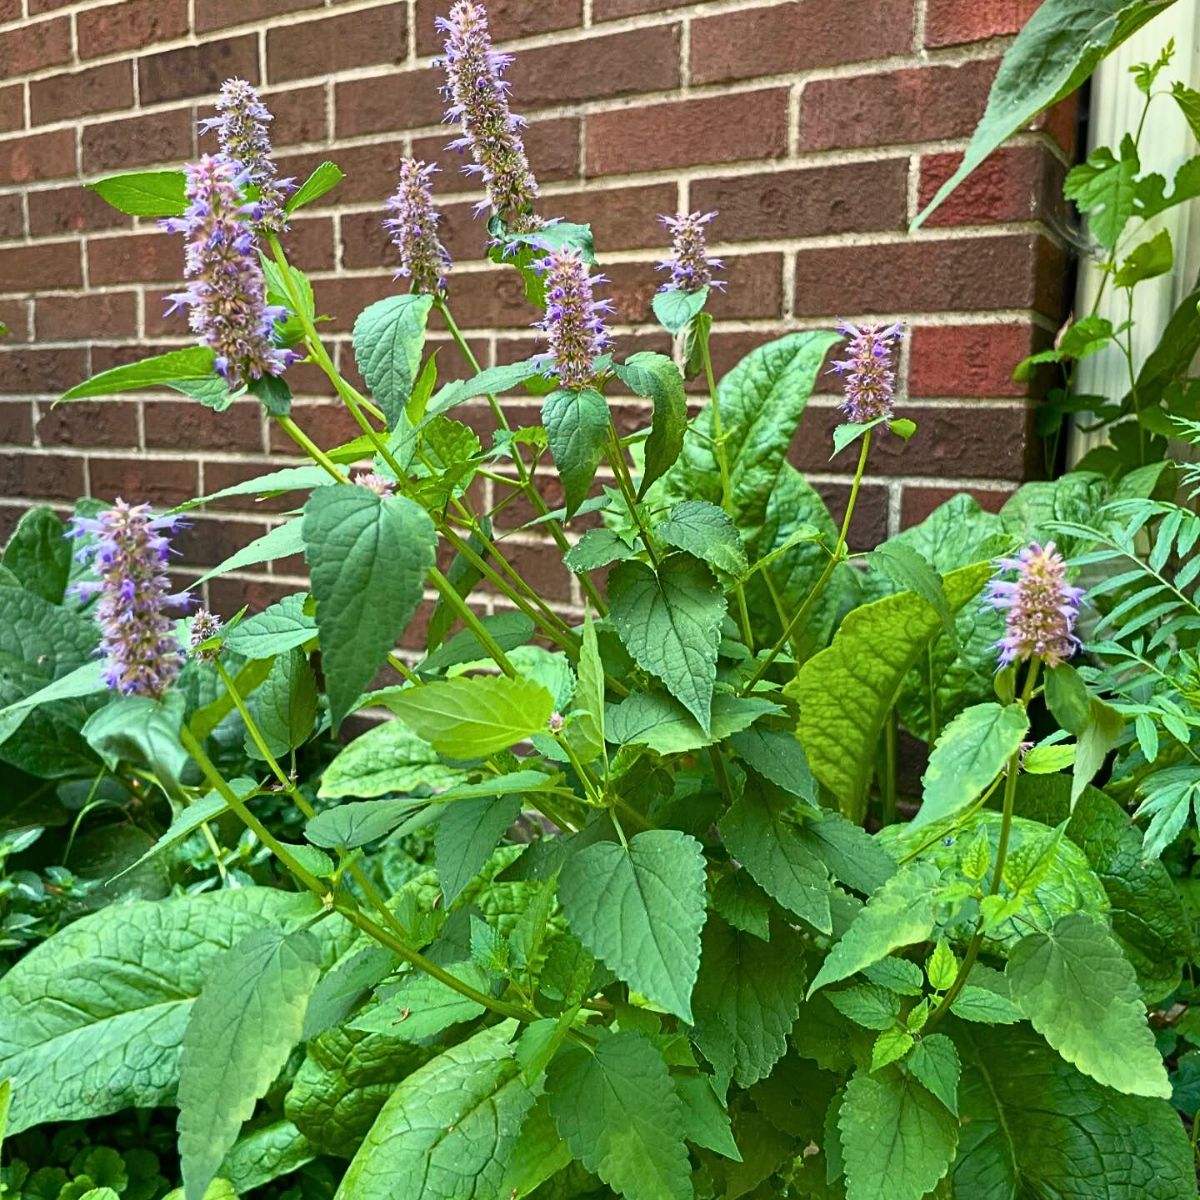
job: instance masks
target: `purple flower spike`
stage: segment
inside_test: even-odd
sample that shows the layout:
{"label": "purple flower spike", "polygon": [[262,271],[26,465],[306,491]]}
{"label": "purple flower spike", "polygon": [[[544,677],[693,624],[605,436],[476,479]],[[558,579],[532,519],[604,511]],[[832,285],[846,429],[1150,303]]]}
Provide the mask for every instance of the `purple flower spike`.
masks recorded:
{"label": "purple flower spike", "polygon": [[224,626],[220,618],[206,609],[201,608],[196,611],[191,620],[189,634],[189,643],[194,655],[202,661],[214,661],[220,652],[218,648],[198,649],[206,642],[220,634]]}
{"label": "purple flower spike", "polygon": [[400,266],[395,276],[410,278],[413,292],[434,294],[444,291],[451,262],[449,254],[437,237],[438,214],[433,204],[431,182],[437,167],[406,156],[401,162],[398,188],[385,207],[396,216],[384,221],[384,227],[389,230],[399,254]]}
{"label": "purple flower spike", "polygon": [[278,180],[267,126],[274,119],[253,88],[247,81],[234,78],[224,81],[216,104],[219,116],[200,121],[201,134],[217,129],[221,153],[238,164],[260,193],[253,216],[254,222],[264,230],[277,233],[287,228],[284,204],[286,195],[295,187],[292,179]]}
{"label": "purple flower spike", "polygon": [[392,496],[395,489],[395,482],[376,472],[367,472],[354,477],[354,483],[382,497]]}
{"label": "purple flower spike", "polygon": [[524,233],[539,229],[542,223],[531,211],[539,193],[520,134],[524,121],[510,112],[507,83],[501,78],[512,57],[492,50],[485,8],[471,0],[456,0],[448,18],[437,18],[437,27],[446,33],[445,54],[436,64],[445,69],[447,81],[443,90],[448,102],[446,121],[459,124],[464,135],[449,144],[451,149],[471,151],[474,162],[463,171],[481,178],[489,197],[476,210],[499,214],[511,232]]}
{"label": "purple flower spike", "polygon": [[[1049,668],[1060,665],[1071,657],[1080,644],[1073,632],[1084,592],[1066,583],[1066,563],[1051,541],[1043,547],[1035,542],[1023,548],[1016,557],[997,560],[998,576],[989,583],[984,603],[1005,613],[1007,633],[996,645],[1000,666],[1037,657]],[[1016,581],[999,579],[999,572],[1017,571]]]}
{"label": "purple flower spike", "polygon": [[190,328],[216,353],[215,368],[234,388],[266,375],[280,375],[297,356],[294,352],[272,346],[274,322],[287,316],[285,308],[266,304],[264,280],[253,233],[246,220],[253,214],[242,199],[241,188],[248,181],[245,172],[230,158],[206,155],[186,168],[186,196],[190,204],[183,218],[161,222],[168,231],[185,233],[189,239],[184,270],[190,282],[187,292],[171,294],[169,313],[182,306],[188,306]]}
{"label": "purple flower spike", "polygon": [[680,291],[692,294],[707,286],[723,290],[725,284],[713,278],[713,271],[722,269],[724,264],[721,259],[708,257],[705,226],[718,215],[715,211],[705,214],[697,213],[681,214],[675,217],[660,216],[659,220],[673,235],[672,256],[658,263],[658,269],[671,271],[671,279],[660,287],[659,291]]}
{"label": "purple flower spike", "polygon": [[125,695],[142,695],[160,699],[179,674],[183,660],[168,609],[186,607],[192,599],[187,594],[171,595],[166,566],[170,550],[168,535],[182,524],[177,516],[153,517],[149,504],[130,505],[118,498],[113,507],[92,518],[73,518],[71,536],[95,535],[95,541],[80,553],[81,560],[91,559],[101,581],[76,586],[75,593],[84,598],[100,594],[95,616],[102,629],[101,648],[106,658],[105,684]]}
{"label": "purple flower spike", "polygon": [[594,379],[593,360],[611,344],[603,315],[611,311],[610,302],[593,300],[593,286],[607,281],[603,275],[591,276],[579,250],[573,247],[564,247],[549,252],[536,266],[544,277],[546,300],[545,318],[536,325],[546,334],[549,349],[540,357],[565,388],[578,390],[591,385]]}
{"label": "purple flower spike", "polygon": [[844,321],[838,329],[848,337],[847,357],[832,364],[830,370],[845,377],[845,398],[841,408],[850,423],[861,424],[892,415],[896,380],[895,351],[904,337],[903,326],[899,323],[887,326],[869,324],[860,327]]}

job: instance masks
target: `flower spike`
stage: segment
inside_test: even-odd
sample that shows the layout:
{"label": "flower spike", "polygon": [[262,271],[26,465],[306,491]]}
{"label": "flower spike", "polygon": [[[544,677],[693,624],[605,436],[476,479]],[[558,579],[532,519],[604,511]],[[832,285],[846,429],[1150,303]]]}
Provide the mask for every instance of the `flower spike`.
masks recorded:
{"label": "flower spike", "polygon": [[861,424],[892,415],[896,380],[895,351],[903,339],[903,324],[897,323],[887,326],[872,324],[859,326],[844,321],[838,328],[849,339],[846,358],[832,364],[829,370],[845,378],[842,410],[850,423]]}
{"label": "flower spike", "polygon": [[[1044,547],[1035,542],[1023,548],[1016,557],[997,560],[998,576],[989,583],[984,603],[1005,613],[1006,634],[996,645],[1000,666],[1038,657],[1049,669],[1060,665],[1073,655],[1080,644],[1074,633],[1083,591],[1066,583],[1067,564],[1050,541]],[[1000,579],[999,574],[1013,570],[1018,574],[1015,581]]]}
{"label": "flower spike", "polygon": [[384,227],[389,230],[399,254],[400,266],[395,276],[410,278],[413,292],[435,294],[445,290],[447,274],[451,264],[450,256],[436,235],[439,215],[433,204],[431,182],[437,167],[410,157],[401,160],[398,188],[385,207],[396,215],[384,221]]}
{"label": "flower spike", "polygon": [[718,215],[716,211],[706,213],[685,213],[674,217],[660,216],[659,220],[673,235],[672,255],[658,263],[658,269],[671,271],[671,279],[660,287],[660,291],[680,291],[692,294],[707,286],[723,290],[726,284],[714,278],[713,271],[723,269],[723,260],[708,256],[705,226]]}
{"label": "flower spike", "polygon": [[564,388],[578,390],[591,385],[594,379],[593,360],[612,343],[603,317],[612,310],[611,302],[592,299],[594,286],[608,281],[603,275],[592,276],[578,248],[567,246],[551,251],[534,266],[544,277],[546,300],[546,315],[537,325],[547,336],[548,350],[539,357]]}

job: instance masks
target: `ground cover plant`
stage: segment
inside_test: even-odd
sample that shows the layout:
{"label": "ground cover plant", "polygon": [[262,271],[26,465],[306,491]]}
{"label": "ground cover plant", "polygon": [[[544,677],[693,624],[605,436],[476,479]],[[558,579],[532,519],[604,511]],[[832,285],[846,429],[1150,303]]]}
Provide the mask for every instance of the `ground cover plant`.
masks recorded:
{"label": "ground cover plant", "polygon": [[[717,213],[667,214],[658,320],[677,338],[677,359],[613,344],[590,230],[545,210],[480,5],[459,0],[442,26],[448,115],[484,192],[480,242],[542,312],[543,354],[483,370],[453,320],[454,269],[439,240],[430,166],[406,160],[385,218],[396,245],[398,287],[357,317],[352,346],[365,391],[340,372],[322,339],[320,297],[286,256],[289,217],[342,178],[330,163],[302,182],[280,179],[270,156],[269,113],[248,83],[229,80],[204,126],[209,152],[183,170],[111,177],[93,186],[110,203],[180,237],[188,288],[175,297],[198,343],[82,382],[65,400],[167,386],[217,410],[259,402],[309,459],[162,514],[130,497],[26,514],[0,561],[0,1189],[6,1198],[223,1200],[238,1195],[424,1200],[734,1200],[738,1197],[1174,1200],[1195,1195],[1200,1047],[1192,964],[1200,787],[1196,473],[1165,458],[1168,437],[1200,442],[1189,404],[1200,319],[1190,296],[1139,376],[1127,329],[1086,314],[1037,362],[1064,372],[1044,411],[1051,439],[1068,411],[1113,424],[1111,444],[1070,474],[1021,487],[997,514],[961,495],[867,554],[851,554],[846,536],[873,443],[914,433],[894,403],[901,324],[798,331],[757,348],[718,382],[709,351],[708,295],[723,285]],[[1085,78],[1101,57],[1165,5],[1048,0],[1009,52],[964,169]],[[207,575],[302,553],[311,585],[260,612],[210,613],[171,589],[171,540],[193,507],[230,494],[290,497],[284,521]],[[1098,151],[1067,180],[1118,290],[1170,269],[1171,249],[1134,220],[1195,193],[1195,158],[1172,183],[1142,174],[1133,138],[1118,153]],[[582,620],[567,619],[516,572],[470,485],[480,477],[529,506],[587,596]],[[820,371],[842,377],[844,418],[830,449],[858,463],[840,523],[786,458]],[[363,432],[347,445],[318,446],[291,413],[287,371],[300,358],[318,365]],[[1073,393],[1072,363],[1114,341],[1131,357],[1131,395],[1117,406]],[[436,313],[473,375],[441,385],[424,333]],[[613,425],[608,396],[644,397],[649,426],[627,435]],[[498,396],[541,395],[541,424],[512,429]],[[434,598],[421,657],[395,652],[427,593]],[[1170,53],[1135,73],[1148,105],[1165,89]],[[483,436],[454,412],[483,395],[496,421]],[[928,760],[916,790],[902,776],[902,737]],[[684,375],[707,381],[708,403],[689,419]],[[1200,96],[1179,82],[1166,93],[1194,118]],[[550,473],[566,501],[552,509],[538,485]]]}

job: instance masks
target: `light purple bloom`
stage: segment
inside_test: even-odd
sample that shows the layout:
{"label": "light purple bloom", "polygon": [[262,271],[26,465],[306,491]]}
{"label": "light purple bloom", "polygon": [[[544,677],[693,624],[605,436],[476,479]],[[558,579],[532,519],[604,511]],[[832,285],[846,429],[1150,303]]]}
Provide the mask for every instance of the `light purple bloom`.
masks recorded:
{"label": "light purple bloom", "polygon": [[194,615],[190,624],[189,643],[196,657],[205,661],[214,660],[219,652],[216,648],[197,649],[204,643],[220,634],[224,626],[220,618],[206,609],[200,608]]}
{"label": "light purple bloom", "polygon": [[671,279],[660,287],[660,291],[680,291],[693,294],[706,286],[724,290],[724,283],[713,278],[713,271],[723,269],[724,265],[722,259],[708,257],[705,226],[719,214],[714,211],[705,214],[695,213],[680,214],[676,217],[660,216],[659,220],[673,235],[672,256],[658,263],[658,269],[671,271]]}
{"label": "light purple bloom", "polygon": [[[1067,564],[1050,541],[1043,547],[1036,542],[1024,547],[1016,557],[997,560],[998,576],[989,583],[984,603],[1005,613],[1006,634],[997,644],[1000,666],[1037,657],[1051,669],[1068,660],[1080,645],[1073,631],[1084,592],[1066,583]],[[1016,581],[999,579],[999,572],[1017,572]]]}
{"label": "light purple bloom", "polygon": [[536,325],[546,334],[549,349],[538,357],[566,389],[578,390],[591,385],[594,379],[593,360],[612,343],[603,318],[613,308],[608,301],[598,301],[593,298],[593,286],[607,281],[603,275],[591,276],[580,251],[572,246],[551,251],[534,266],[544,277],[546,308],[544,319]]}
{"label": "light purple bloom", "polygon": [[435,294],[444,290],[451,263],[450,256],[436,235],[439,215],[433,204],[431,182],[436,166],[406,156],[401,162],[398,188],[385,207],[396,216],[384,221],[384,227],[389,230],[399,254],[400,266],[395,276],[410,278],[414,292]]}
{"label": "light purple bloom", "polygon": [[233,78],[223,83],[216,105],[219,115],[199,122],[201,134],[217,129],[221,153],[237,163],[260,193],[253,216],[254,222],[265,230],[278,233],[286,229],[285,198],[294,188],[294,179],[278,179],[267,128],[273,118],[253,87],[244,80]]}
{"label": "light purple bloom", "polygon": [[154,517],[148,504],[130,505],[118,498],[113,507],[92,518],[73,517],[70,537],[94,536],[94,540],[76,556],[82,561],[91,560],[100,580],[75,585],[73,592],[84,599],[100,595],[95,616],[102,629],[101,648],[107,660],[103,678],[107,686],[126,695],[141,695],[160,698],[178,677],[183,658],[168,609],[186,607],[192,599],[186,594],[171,594],[166,566],[170,550],[168,534],[183,523],[176,515]]}
{"label": "light purple bloom", "polygon": [[861,424],[892,415],[896,379],[895,352],[903,338],[903,326],[899,323],[886,326],[871,324],[858,326],[844,321],[838,329],[849,338],[845,359],[832,363],[830,370],[845,378],[842,410],[850,423]]}
{"label": "light purple bloom", "polygon": [[383,475],[376,472],[361,473],[353,479],[354,483],[371,491],[382,497],[393,495],[395,488],[395,482]]}
{"label": "light purple bloom", "polygon": [[509,110],[508,85],[501,76],[513,58],[492,49],[485,7],[470,0],[456,0],[448,18],[437,18],[437,27],[446,33],[444,56],[436,63],[445,69],[447,82],[443,90],[448,102],[446,121],[460,124],[463,135],[449,144],[451,149],[471,151],[474,162],[463,170],[482,179],[489,197],[477,206],[477,213],[489,210],[501,217],[511,232],[531,232],[542,225],[532,211],[539,192],[519,133],[525,122]]}
{"label": "light purple bloom", "polygon": [[184,217],[160,222],[168,231],[185,233],[189,237],[184,269],[190,283],[186,292],[171,294],[169,313],[184,305],[189,308],[189,327],[216,353],[215,368],[233,386],[244,385],[267,374],[279,376],[298,355],[271,344],[275,321],[287,316],[286,308],[266,304],[264,279],[254,235],[247,219],[253,216],[254,206],[244,203],[241,190],[248,178],[235,162],[227,157],[206,155],[186,168],[186,194],[189,204]]}

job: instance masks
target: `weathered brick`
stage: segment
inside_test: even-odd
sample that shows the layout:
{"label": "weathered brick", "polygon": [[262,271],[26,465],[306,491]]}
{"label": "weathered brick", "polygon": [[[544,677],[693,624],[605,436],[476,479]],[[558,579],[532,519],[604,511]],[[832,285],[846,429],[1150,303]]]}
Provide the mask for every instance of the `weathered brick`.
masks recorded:
{"label": "weathered brick", "polygon": [[76,182],[63,187],[30,192],[28,196],[30,231],[34,237],[132,226],[132,219],[109,205],[94,192]]}
{"label": "weathered brick", "polygon": [[916,397],[1016,397],[1028,394],[1028,385],[1012,380],[1012,372],[1017,363],[1034,351],[1035,341],[1034,327],[1026,323],[977,325],[919,326],[912,331],[908,383],[909,395]]}
{"label": "weathered brick", "polygon": [[[665,25],[607,35],[573,42],[568,49],[555,45],[518,53],[506,76],[512,85],[513,104],[520,108],[612,97],[676,88],[680,77],[680,26]],[[570,54],[571,69],[564,69],[564,57]]]}
{"label": "weathered brick", "polygon": [[718,210],[720,216],[711,228],[713,238],[721,240],[763,239],[818,236],[853,232],[899,229],[906,226],[908,159],[893,158],[861,163],[817,167],[699,181],[691,186],[691,208],[700,211]]}
{"label": "weathered brick", "polygon": [[32,341],[31,314],[31,301],[27,298],[13,298],[0,300],[0,323],[8,328],[4,343],[7,348]]}
{"label": "weathered brick", "polygon": [[195,127],[190,109],[180,109],[85,126],[82,137],[83,170],[87,173],[121,170],[159,163],[174,164],[191,156],[194,147]]}
{"label": "weathered brick", "polygon": [[[1042,145],[1004,147],[990,156],[965,179],[928,220],[929,227],[998,222],[1040,220],[1050,223],[1063,222],[1066,215],[1061,193],[1065,169],[1060,160]],[[958,152],[924,155],[920,161],[919,208],[923,208],[957,168],[963,157]]]}
{"label": "weathered brick", "polygon": [[323,140],[329,132],[326,108],[325,89],[322,84],[265,94],[263,99],[274,118],[270,128],[272,143],[276,147]]}
{"label": "weathered brick", "polygon": [[691,31],[691,80],[696,83],[717,83],[885,58],[905,52],[912,42],[913,0],[888,0],[887,19],[881,19],[879,0],[842,0],[836,5],[823,0],[792,0],[769,7],[744,9],[694,21]]}
{"label": "weathered brick", "polygon": [[11,445],[26,445],[31,442],[33,428],[31,402],[27,400],[0,400],[0,443]]}
{"label": "weathered brick", "polygon": [[6,132],[23,128],[24,123],[24,101],[23,88],[21,84],[15,84],[0,89],[0,132]]}
{"label": "weathered brick", "polygon": [[[887,487],[868,482],[861,486],[848,534],[849,548],[853,551],[872,549],[888,536],[888,523],[889,496]],[[849,495],[850,485],[823,481],[813,483],[814,488],[825,502],[835,522],[841,524]]]}
{"label": "weathered brick", "polygon": [[87,243],[89,278],[93,284],[105,285],[119,283],[172,281],[183,277],[183,249],[180,239],[156,232],[129,234],[118,237],[90,238]]}
{"label": "weathered brick", "polygon": [[[579,121],[572,118],[554,118],[531,121],[525,132],[525,145],[534,174],[543,183],[563,179],[576,179],[579,174]],[[445,148],[451,134],[444,132],[433,136],[413,140],[413,153],[416,157],[435,162],[441,171],[437,178],[438,194],[479,189],[478,179],[464,173],[461,168],[472,160],[467,156]],[[394,189],[394,179],[384,194]]]}
{"label": "weathered brick", "polygon": [[908,528],[923,521],[939,506],[964,491],[971,495],[986,511],[997,512],[1011,495],[1014,489],[1010,486],[985,489],[977,488],[950,488],[927,486],[916,484],[905,484],[901,495],[900,518],[901,528]]}
{"label": "weathered brick", "polygon": [[60,288],[79,287],[82,282],[82,270],[79,244],[73,240],[16,247],[0,248],[0,292],[28,292],[43,288]]}
{"label": "weathered brick", "polygon": [[[76,0],[28,0],[28,10],[31,15],[37,15],[64,7]],[[7,20],[14,18],[6,14],[15,10],[14,16],[20,16],[20,0],[4,0],[0,5],[0,19]]]}
{"label": "weathered brick", "polygon": [[958,311],[1030,308],[1057,315],[1063,299],[1065,265],[1061,252],[1043,238],[1018,234],[947,241],[927,241],[807,250],[796,255],[796,314],[817,315],[952,310]]}
{"label": "weathered brick", "polygon": [[[393,3],[378,7],[270,29],[267,38],[268,76],[274,82],[328,74],[360,66],[402,61],[407,52],[406,9]],[[320,46],[321,54],[314,54],[314,48]]]}
{"label": "weathered brick", "polygon": [[186,34],[188,29],[187,0],[122,0],[122,2],[79,12],[76,17],[79,52],[83,59],[121,51],[140,49]]}
{"label": "weathered brick", "polygon": [[588,116],[586,123],[585,164],[589,176],[700,164],[776,158],[786,153],[788,92],[784,89],[769,89],[747,93],[634,107]]}
{"label": "weathered brick", "polygon": [[593,16],[595,20],[604,21],[643,13],[665,11],[683,6],[688,0],[593,0]]}
{"label": "weathered brick", "polygon": [[[582,25],[582,0],[539,0],[538,4],[525,0],[493,0],[487,7],[489,28],[495,41],[500,41]],[[420,54],[440,53],[445,35],[435,27],[435,18],[448,16],[452,0],[417,0],[416,9],[417,49]]]}
{"label": "weathered brick", "polygon": [[601,190],[596,188],[546,197],[541,206],[544,211],[571,221],[591,223],[597,248],[602,253],[607,250],[652,247],[665,247],[670,237],[658,219],[660,215],[675,215],[678,206],[675,184],[655,184]]}
{"label": "weathered brick", "polygon": [[[717,319],[745,319],[779,316],[782,302],[782,257],[777,254],[756,254],[727,257],[725,275],[728,285],[724,291],[715,291],[709,299],[708,310]],[[612,281],[603,293],[614,300],[615,320],[624,323],[652,322],[651,302],[662,280],[653,262],[611,264],[605,271]]]}
{"label": "weathered brick", "polygon": [[15,194],[0,195],[0,239],[11,239],[20,238],[25,233],[25,224],[20,195]]}
{"label": "weathered brick", "polygon": [[188,567],[214,566],[267,532],[267,523],[235,520],[225,517],[218,519],[195,516],[172,539],[173,549],[180,555],[180,562]]}
{"label": "weathered brick", "polygon": [[138,440],[136,405],[132,403],[80,401],[53,407],[42,405],[36,429],[43,445],[49,447],[96,447],[110,449],[136,449]]}
{"label": "weathered brick", "polygon": [[16,394],[55,394],[67,390],[87,375],[86,351],[82,347],[47,349],[0,349],[0,391]]}
{"label": "weathered brick", "polygon": [[89,464],[92,494],[101,498],[132,497],[157,505],[173,506],[198,495],[198,468],[194,461],[165,457],[91,457]]}
{"label": "weathered brick", "polygon": [[998,36],[1016,33],[1028,20],[1040,4],[1041,0],[957,0],[927,0],[925,23],[925,46],[938,47],[979,41]]}
{"label": "weathered brick", "polygon": [[36,126],[96,113],[127,108],[133,105],[133,74],[129,62],[114,62],[67,74],[57,75],[32,81],[29,85],[32,123]]}
{"label": "weathered brick", "polygon": [[385,131],[402,130],[417,126],[438,124],[445,110],[439,87],[445,77],[439,69],[423,68],[337,83],[335,90],[336,126],[337,137],[346,137]]}
{"label": "weathered brick", "polygon": [[[294,407],[292,417],[307,435],[323,447],[330,447],[347,442],[361,435],[361,430],[343,404],[336,401],[308,402]],[[272,453],[285,453],[298,452],[295,444],[273,422],[269,430],[270,448]]]}
{"label": "weathered brick", "polygon": [[846,147],[888,145],[969,136],[982,115],[997,63],[991,59],[954,66],[941,65],[906,68],[893,72],[810,81],[804,88],[800,102],[800,146],[808,151]]}
{"label": "weathered brick", "polygon": [[148,449],[186,447],[190,450],[235,450],[262,451],[261,408],[255,403],[236,403],[221,414],[193,401],[176,401],[156,400],[143,403],[145,444]]}
{"label": "weathered brick", "polygon": [[23,136],[0,143],[0,184],[20,184],[75,175],[75,132],[71,129],[62,129],[46,133]]}
{"label": "weathered brick", "polygon": [[259,23],[274,17],[322,7],[324,0],[195,0],[195,18],[196,30],[200,33],[244,23]]}
{"label": "weathered brick", "polygon": [[40,340],[73,340],[133,338],[137,335],[137,298],[135,292],[105,292],[78,296],[37,296],[35,311],[35,326]]}
{"label": "weathered brick", "polygon": [[143,105],[197,96],[209,97],[218,91],[222,82],[230,78],[240,78],[256,85],[259,79],[257,37],[254,33],[143,56],[138,59],[139,95]]}
{"label": "weathered brick", "polygon": [[332,217],[316,217],[294,221],[284,240],[289,260],[292,264],[310,272],[329,270],[335,266],[335,254]]}
{"label": "weathered brick", "polygon": [[[8,22],[20,19],[23,15],[22,0],[0,0],[0,22]],[[34,0],[29,10],[34,13],[39,13],[44,10],[34,7],[40,0]],[[53,6],[59,6],[59,0],[53,0]]]}
{"label": "weathered brick", "polygon": [[27,23],[0,34],[0,78],[11,78],[70,61],[71,55],[70,20],[67,16],[32,23]]}
{"label": "weathered brick", "polygon": [[0,479],[5,480],[5,495],[34,499],[52,499],[73,500],[84,493],[83,458],[66,455],[51,455],[34,452],[10,452],[0,454]]}

